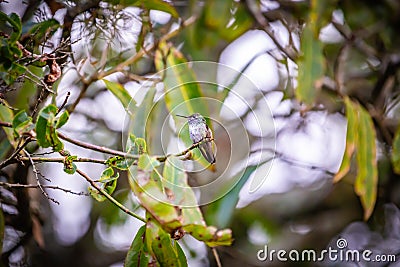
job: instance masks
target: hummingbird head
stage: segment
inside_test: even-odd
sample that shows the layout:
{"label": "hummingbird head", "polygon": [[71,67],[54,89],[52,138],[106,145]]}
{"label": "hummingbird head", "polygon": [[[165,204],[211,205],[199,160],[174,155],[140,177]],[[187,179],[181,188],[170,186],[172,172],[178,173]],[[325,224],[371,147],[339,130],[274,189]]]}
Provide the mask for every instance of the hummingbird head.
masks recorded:
{"label": "hummingbird head", "polygon": [[203,116],[199,113],[196,113],[192,114],[189,116],[177,115],[175,115],[180,117],[187,118],[188,120],[189,125],[191,123],[201,122],[206,123],[206,122]]}

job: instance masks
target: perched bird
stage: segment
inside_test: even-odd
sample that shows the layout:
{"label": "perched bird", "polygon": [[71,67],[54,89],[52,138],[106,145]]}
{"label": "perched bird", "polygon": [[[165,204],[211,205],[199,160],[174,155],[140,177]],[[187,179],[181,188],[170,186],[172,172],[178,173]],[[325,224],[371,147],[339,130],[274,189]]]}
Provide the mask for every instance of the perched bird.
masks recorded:
{"label": "perched bird", "polygon": [[205,118],[199,113],[195,113],[189,116],[177,115],[177,116],[189,119],[188,120],[189,130],[190,137],[193,143],[198,143],[206,139],[210,141],[205,141],[201,143],[198,147],[200,151],[204,157],[209,163],[214,164],[216,160],[214,154],[213,155],[212,141],[211,139],[213,138],[212,133],[206,122]]}

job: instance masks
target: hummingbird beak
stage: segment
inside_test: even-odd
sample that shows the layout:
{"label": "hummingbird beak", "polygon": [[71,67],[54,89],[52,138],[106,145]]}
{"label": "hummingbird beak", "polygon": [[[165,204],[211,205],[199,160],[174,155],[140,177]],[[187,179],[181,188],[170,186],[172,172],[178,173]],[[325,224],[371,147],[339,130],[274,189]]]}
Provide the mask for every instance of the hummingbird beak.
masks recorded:
{"label": "hummingbird beak", "polygon": [[188,118],[188,116],[187,116],[176,114],[176,116],[184,118]]}

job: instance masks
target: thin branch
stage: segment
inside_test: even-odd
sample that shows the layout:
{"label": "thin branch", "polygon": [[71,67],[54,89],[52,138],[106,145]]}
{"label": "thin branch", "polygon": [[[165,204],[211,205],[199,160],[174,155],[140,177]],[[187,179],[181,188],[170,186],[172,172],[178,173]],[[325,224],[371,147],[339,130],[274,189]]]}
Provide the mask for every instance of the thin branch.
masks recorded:
{"label": "thin branch", "polygon": [[222,266],[218,252],[214,246],[213,248],[211,248],[212,251],[215,259],[216,261],[217,267],[222,267]]}
{"label": "thin branch", "polygon": [[[15,188],[16,189],[30,189],[28,188],[38,189],[39,187],[39,185],[29,184],[16,184],[4,182],[0,182],[0,186],[3,187],[11,189]],[[76,195],[82,195],[87,196],[90,194],[83,192],[75,192],[71,190],[57,186],[49,185],[41,185],[42,188],[65,191],[64,192]]]}
{"label": "thin branch", "polygon": [[146,219],[129,210],[128,208],[123,205],[115,199],[104,190],[97,185],[95,181],[90,178],[87,174],[78,169],[75,171],[80,174],[86,181],[90,183],[90,185],[96,189],[96,190],[110,201],[120,209],[124,212],[133,217],[143,222],[146,222]]}
{"label": "thin branch", "polygon": [[70,96],[70,91],[68,91],[66,96],[62,104],[61,105],[58,109],[58,111],[56,115],[58,115],[59,112],[64,108],[67,103]]}
{"label": "thin branch", "polygon": [[280,152],[270,148],[266,148],[264,149],[260,149],[251,151],[251,153],[254,153],[258,151],[268,151],[272,153],[273,153],[274,157],[279,159],[282,161],[294,166],[307,169],[319,171],[323,172],[328,175],[333,176],[335,175],[335,173],[327,169],[320,166],[317,166],[310,163],[302,162],[296,159],[290,158]]}
{"label": "thin branch", "polygon": [[345,39],[353,44],[358,50],[366,55],[366,56],[375,58],[379,58],[378,56],[378,52],[372,47],[368,45],[365,41],[358,37],[354,35],[349,27],[347,27],[338,22],[334,20],[332,20],[332,24],[335,28]]}
{"label": "thin branch", "polygon": [[268,35],[280,51],[283,53],[290,59],[294,62],[296,62],[297,54],[295,50],[294,49],[290,50],[286,47],[283,46],[276,37],[273,31],[270,26],[268,21],[263,15],[255,0],[246,0],[248,9],[253,15],[258,24],[262,26],[264,30]]}
{"label": "thin branch", "polygon": [[84,142],[73,139],[67,136],[60,132],[58,132],[58,137],[68,142],[76,145],[83,148],[89,149],[95,151],[113,155],[124,157],[133,158],[138,158],[138,156],[133,155],[116,150],[101,146],[99,146]]}
{"label": "thin branch", "polygon": [[167,158],[171,156],[178,157],[186,155],[188,152],[196,148],[203,143],[207,142],[211,142],[215,140],[212,138],[204,138],[204,139],[196,143],[193,143],[191,146],[180,152],[175,154],[170,154],[163,156],[156,156],[156,159],[161,162],[163,162],[167,160]]}
{"label": "thin branch", "polygon": [[[157,43],[153,42],[140,50],[133,56],[122,62],[113,68],[107,71],[103,71],[99,73],[98,73],[97,77],[93,77],[94,80],[99,80],[105,77],[114,73],[123,71],[126,67],[136,62],[150,51],[151,51],[157,47]],[[181,24],[181,27],[165,35],[160,38],[160,42],[166,41],[174,37],[184,28],[192,24],[196,21],[196,17],[195,16],[191,16]]]}
{"label": "thin branch", "polygon": [[44,196],[48,199],[59,205],[60,203],[56,200],[55,199],[50,197],[46,191],[44,189],[40,182],[39,175],[39,173],[34,162],[30,156],[30,155],[25,149],[24,151],[25,153],[28,157],[32,165],[32,170],[35,176],[38,188],[39,188]]}
{"label": "thin branch", "polygon": [[8,122],[6,122],[0,121],[0,126],[5,127],[11,128],[12,126],[12,124]]}
{"label": "thin branch", "polygon": [[[68,107],[68,111],[71,113],[73,112],[78,104],[85,94],[89,86],[94,82],[102,79],[112,74],[119,72],[124,72],[125,68],[139,60],[144,56],[150,51],[154,50],[157,46],[158,42],[153,42],[146,47],[139,50],[136,54],[112,68],[106,71],[101,71],[96,73],[92,76],[87,79],[81,78],[81,80],[84,85],[78,96],[72,105]],[[175,30],[168,33],[160,38],[160,41],[166,41],[174,37],[184,28],[192,24],[196,21],[196,16],[191,16],[181,24],[181,27]]]}
{"label": "thin branch", "polygon": [[[48,162],[57,163],[64,163],[65,159],[64,157],[51,158],[43,157],[35,157],[31,156],[30,158],[28,157],[21,156],[21,157],[16,158],[13,160],[8,164],[7,165],[21,161],[32,161],[38,163]],[[81,157],[83,158],[78,158],[73,160],[73,162],[85,162],[102,164],[106,164],[106,160],[99,159],[87,158]]]}
{"label": "thin branch", "polygon": [[33,138],[29,137],[23,142],[23,144],[16,148],[14,152],[10,155],[10,157],[5,160],[4,161],[0,163],[0,169],[1,169],[8,165],[10,161],[11,161],[18,155],[20,151],[24,149],[24,148],[32,139]]}

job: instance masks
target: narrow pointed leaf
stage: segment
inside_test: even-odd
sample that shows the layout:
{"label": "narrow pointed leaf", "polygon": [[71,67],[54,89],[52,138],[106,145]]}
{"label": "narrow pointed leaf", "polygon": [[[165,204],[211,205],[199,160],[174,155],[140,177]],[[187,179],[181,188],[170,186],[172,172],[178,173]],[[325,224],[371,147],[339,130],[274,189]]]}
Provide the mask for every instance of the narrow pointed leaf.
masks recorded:
{"label": "narrow pointed leaf", "polygon": [[340,181],[349,171],[350,169],[352,156],[354,152],[356,147],[356,143],[358,135],[358,109],[354,104],[349,98],[345,98],[346,113],[347,123],[346,141],[346,145],[341,165],[338,172],[335,176],[333,181],[336,182]]}
{"label": "narrow pointed leaf", "polygon": [[[0,119],[3,123],[4,122],[12,123],[14,115],[11,109],[2,103],[0,103]],[[8,127],[2,127],[7,136],[7,138],[10,144],[15,145],[14,138],[14,133],[12,128]]]}
{"label": "narrow pointed leaf", "polygon": [[377,166],[376,143],[376,138],[375,129],[371,118],[368,112],[363,107],[359,106],[359,123],[357,143],[357,152],[356,156],[358,167],[358,171],[355,182],[355,191],[359,196],[364,209],[364,219],[367,220],[372,214],[375,204],[377,196],[378,171]]}
{"label": "narrow pointed leaf", "polygon": [[147,267],[149,263],[149,257],[146,251],[145,243],[144,241],[145,237],[146,225],[142,225],[144,226],[140,227],[129,249],[124,262],[124,267],[130,267],[134,266],[143,267]]}
{"label": "narrow pointed leaf", "polygon": [[129,106],[130,101],[131,103],[132,98],[128,92],[121,84],[103,79],[107,89],[116,96],[126,110]]}
{"label": "narrow pointed leaf", "polygon": [[301,37],[301,45],[302,55],[298,61],[298,86],[295,92],[296,97],[298,101],[306,104],[309,106],[313,105],[319,89],[317,83],[324,75],[324,58],[322,52],[322,43],[318,40],[318,36],[315,36],[311,28],[311,24],[307,24]]}
{"label": "narrow pointed leaf", "polygon": [[62,126],[66,124],[69,118],[69,113],[70,112],[67,111],[63,112],[60,116],[57,121],[56,126],[57,129],[62,127]]}

